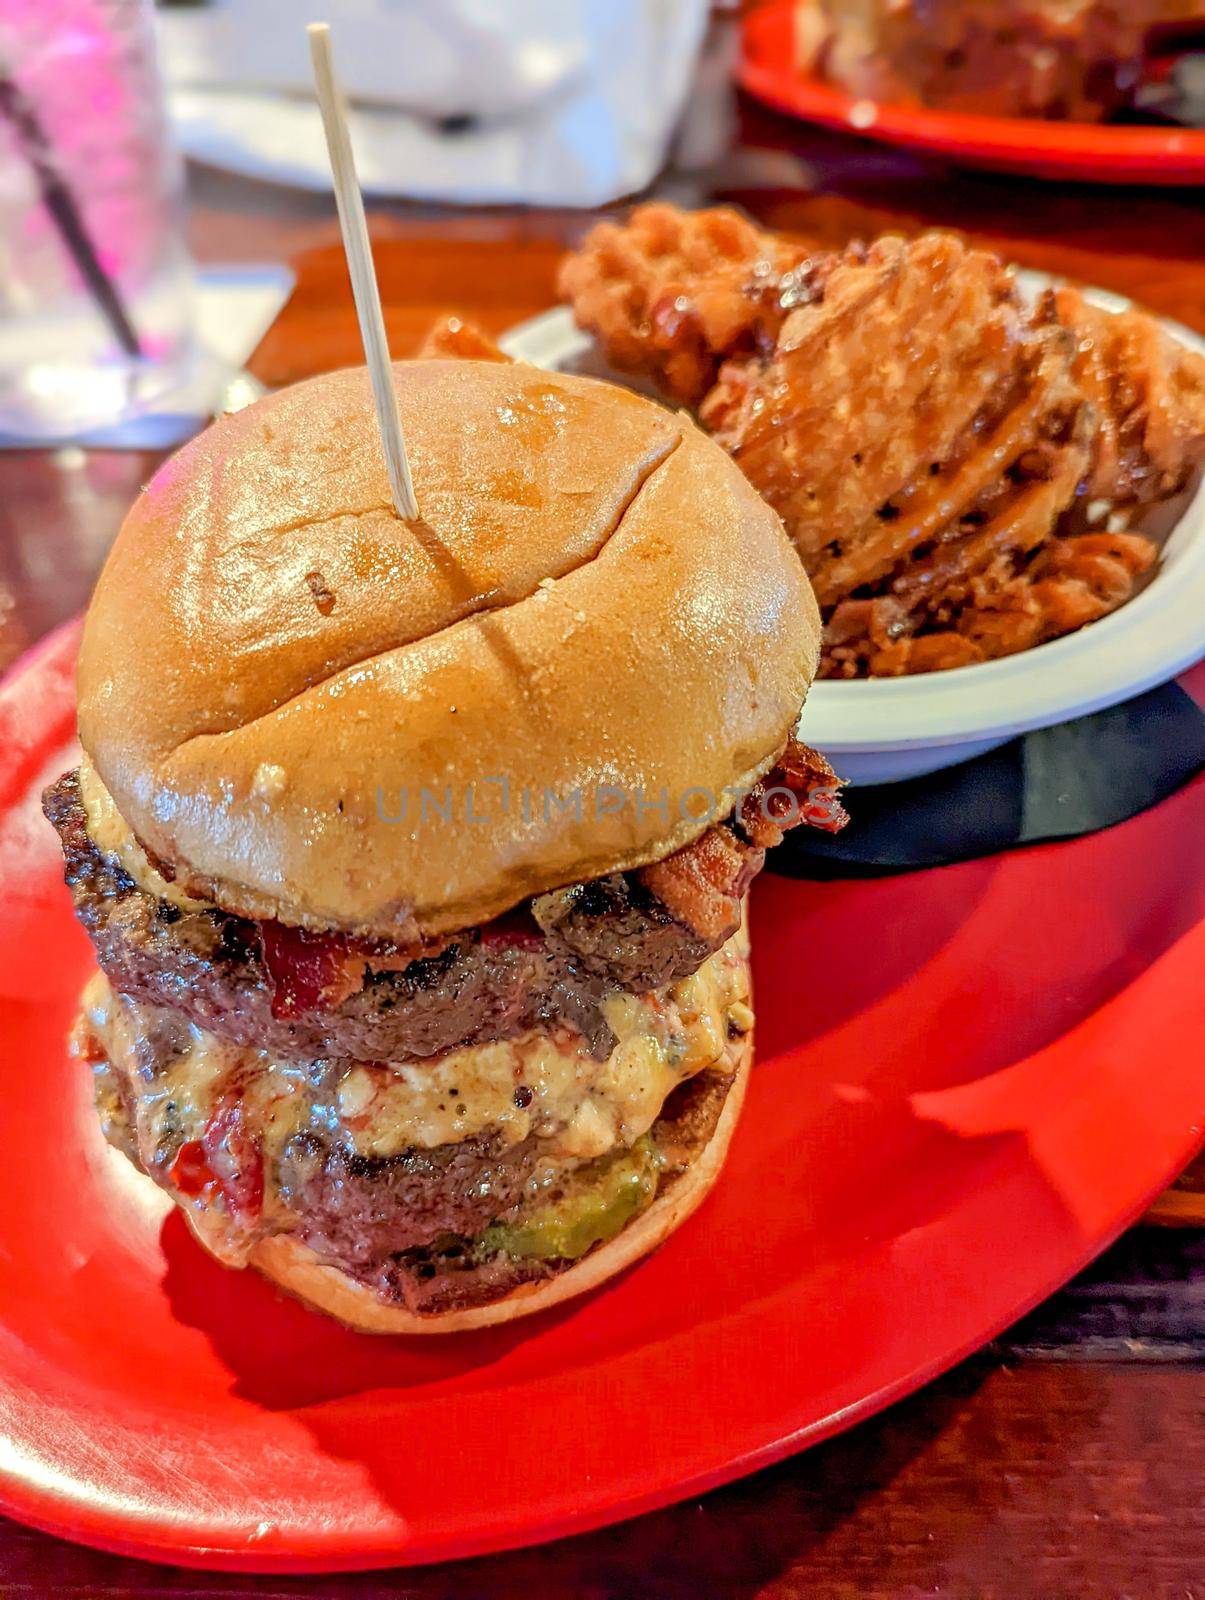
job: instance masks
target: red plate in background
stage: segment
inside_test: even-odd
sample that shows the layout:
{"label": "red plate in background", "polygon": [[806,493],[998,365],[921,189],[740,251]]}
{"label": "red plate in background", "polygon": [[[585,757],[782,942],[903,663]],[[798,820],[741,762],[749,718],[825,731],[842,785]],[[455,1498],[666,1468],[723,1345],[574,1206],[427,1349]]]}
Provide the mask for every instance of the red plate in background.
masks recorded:
{"label": "red plate in background", "polygon": [[772,0],[745,18],[738,78],[743,88],[776,109],[806,120],[878,141],[952,159],[963,165],[1005,170],[1039,177],[1116,184],[1183,185],[1205,183],[1205,131],[1163,127],[1119,126],[980,116],[869,102],[806,76],[796,67],[793,28],[794,0]]}
{"label": "red plate in background", "polygon": [[189,1564],[261,1570],[329,1570],[464,1556],[583,1530],[698,1493],[845,1427],[949,1367],[1063,1282],[1127,1225],[1194,1154],[1205,1121],[1201,785],[1104,835],[931,872],[875,881],[810,885],[764,876],[753,896],[759,1061],[724,1179],[697,1216],[651,1258],[593,1297],[505,1329],[408,1341],[356,1335],[203,1256],[160,1194],[100,1142],[82,1076],[63,1044],[90,957],[60,881],[56,841],[38,813],[38,790],[69,762],[75,630],[64,631],[0,688],[0,1113],[0,1507],[39,1527],[109,1549]]}

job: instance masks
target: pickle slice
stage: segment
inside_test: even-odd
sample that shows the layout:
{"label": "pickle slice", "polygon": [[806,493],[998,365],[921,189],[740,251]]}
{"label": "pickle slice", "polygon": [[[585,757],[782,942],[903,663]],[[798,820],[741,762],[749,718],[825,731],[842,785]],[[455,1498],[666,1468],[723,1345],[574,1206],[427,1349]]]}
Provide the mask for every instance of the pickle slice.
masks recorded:
{"label": "pickle slice", "polygon": [[490,1224],[478,1241],[477,1254],[484,1256],[502,1252],[524,1259],[577,1259],[597,1244],[615,1237],[623,1227],[650,1204],[657,1190],[661,1161],[653,1140],[646,1133],[628,1150],[617,1151],[608,1157],[566,1177],[555,1198],[537,1203],[513,1221]]}

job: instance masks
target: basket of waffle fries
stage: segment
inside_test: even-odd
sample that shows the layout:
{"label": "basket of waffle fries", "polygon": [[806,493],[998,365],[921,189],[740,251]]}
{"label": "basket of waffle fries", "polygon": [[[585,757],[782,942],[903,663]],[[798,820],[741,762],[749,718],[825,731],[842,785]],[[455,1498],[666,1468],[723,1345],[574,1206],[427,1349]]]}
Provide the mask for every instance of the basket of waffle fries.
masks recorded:
{"label": "basket of waffle fries", "polygon": [[[855,781],[881,781],[930,771],[987,749],[1013,735],[1119,702],[1175,675],[1205,646],[1205,342],[1112,296],[1028,275],[946,233],[883,237],[835,251],[759,229],[733,209],[689,212],[649,203],[621,223],[599,222],[563,264],[559,284],[568,307],[511,332],[494,354],[615,375],[694,413],[783,519],[820,601],[825,623],[819,678],[808,706],[812,739]],[[433,353],[482,355],[482,336],[454,321],[431,336]]]}

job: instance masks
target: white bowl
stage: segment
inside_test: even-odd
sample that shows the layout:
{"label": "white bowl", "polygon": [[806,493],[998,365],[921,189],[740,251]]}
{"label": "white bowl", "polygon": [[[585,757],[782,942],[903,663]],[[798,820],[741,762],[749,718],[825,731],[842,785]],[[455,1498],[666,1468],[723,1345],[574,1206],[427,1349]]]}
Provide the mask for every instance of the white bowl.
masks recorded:
{"label": "white bowl", "polygon": [[[803,734],[851,784],[878,783],[916,776],[974,757],[1021,733],[1071,719],[1126,700],[1172,678],[1205,652],[1205,485],[1184,499],[1163,544],[1160,563],[1142,591],[1118,610],[1081,630],[1022,653],[981,664],[904,678],[817,682],[810,691],[803,719]],[[583,372],[654,392],[606,368],[591,338],[576,328],[568,308],[559,308],[517,326],[500,343],[509,355],[546,368]],[[1205,353],[1205,341],[1178,324],[1164,322],[1169,334],[1189,347]],[[1053,281],[1039,273],[1019,273],[1021,291],[1030,297]],[[1095,289],[1087,297],[1109,311],[1125,310],[1130,301]]]}

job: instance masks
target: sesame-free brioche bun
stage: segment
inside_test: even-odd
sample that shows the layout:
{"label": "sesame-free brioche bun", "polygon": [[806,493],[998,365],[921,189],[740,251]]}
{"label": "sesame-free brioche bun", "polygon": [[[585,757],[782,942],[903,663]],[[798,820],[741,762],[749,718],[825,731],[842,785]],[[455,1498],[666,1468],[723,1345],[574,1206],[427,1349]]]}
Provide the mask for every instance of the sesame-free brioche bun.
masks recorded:
{"label": "sesame-free brioche bun", "polygon": [[395,379],[422,521],[408,524],[393,512],[366,370],[346,370],[296,385],[216,423],[161,467],[128,516],[102,574],[87,617],[79,669],[80,740],[119,811],[147,852],[185,887],[245,916],[408,938],[466,928],[552,887],[660,860],[704,831],[711,797],[751,784],[771,766],[797,719],[818,658],[819,618],[806,576],[778,520],[729,459],[688,420],[618,387],[517,364],[427,360],[395,364]]}
{"label": "sesame-free brioche bun", "polygon": [[698,1209],[720,1174],[743,1104],[752,1056],[752,1033],[732,1046],[734,1077],[712,1136],[695,1160],[650,1205],[609,1242],[597,1246],[578,1262],[549,1278],[519,1285],[497,1300],[464,1309],[422,1315],[380,1300],[372,1291],[323,1261],[305,1245],[287,1235],[273,1235],[257,1243],[248,1263],[291,1295],[361,1332],[388,1334],[445,1333],[484,1328],[533,1314],[595,1289],[654,1250]]}

